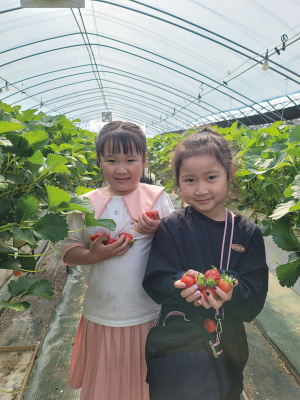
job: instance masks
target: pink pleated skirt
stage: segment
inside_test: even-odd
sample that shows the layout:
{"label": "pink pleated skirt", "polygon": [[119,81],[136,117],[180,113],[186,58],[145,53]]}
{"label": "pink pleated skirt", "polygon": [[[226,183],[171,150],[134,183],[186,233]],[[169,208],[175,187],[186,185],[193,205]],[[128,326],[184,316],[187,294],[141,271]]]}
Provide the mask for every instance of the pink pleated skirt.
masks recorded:
{"label": "pink pleated skirt", "polygon": [[75,341],[70,365],[69,376],[69,385],[73,390],[81,388],[80,400],[149,400],[149,391],[148,384],[145,382],[147,370],[145,359],[145,343],[148,332],[155,324],[155,320],[139,325],[127,327],[109,327],[94,323],[82,317],[79,326]]}

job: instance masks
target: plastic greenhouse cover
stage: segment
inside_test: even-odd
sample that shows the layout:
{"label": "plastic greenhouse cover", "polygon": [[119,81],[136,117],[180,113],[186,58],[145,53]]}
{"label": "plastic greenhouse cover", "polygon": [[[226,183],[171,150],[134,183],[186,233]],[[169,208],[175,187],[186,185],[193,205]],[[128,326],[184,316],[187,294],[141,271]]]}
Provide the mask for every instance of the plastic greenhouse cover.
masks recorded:
{"label": "plastic greenhouse cover", "polygon": [[[82,127],[91,129],[100,121],[102,112],[111,111],[114,119],[129,120],[147,126],[147,134],[152,135],[160,131],[169,131],[181,129],[196,122],[201,123],[219,121],[265,113],[286,107],[300,104],[300,40],[300,2],[296,0],[266,0],[262,2],[257,0],[211,0],[172,0],[132,1],[128,0],[98,1],[86,0],[84,9],[21,9],[19,1],[0,0],[0,100],[13,105],[20,104],[23,109],[35,108],[49,114],[64,113],[70,119],[80,118]],[[269,68],[265,71],[261,69],[268,49]],[[6,81],[9,91],[5,90]]]}

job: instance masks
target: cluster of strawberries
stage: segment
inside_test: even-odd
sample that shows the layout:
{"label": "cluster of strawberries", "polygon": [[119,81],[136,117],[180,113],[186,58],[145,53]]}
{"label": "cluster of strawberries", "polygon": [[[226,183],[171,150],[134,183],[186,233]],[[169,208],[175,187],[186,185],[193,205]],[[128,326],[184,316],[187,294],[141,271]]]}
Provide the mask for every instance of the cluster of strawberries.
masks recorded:
{"label": "cluster of strawberries", "polygon": [[[118,237],[124,236],[125,238],[124,240],[128,238],[130,240],[129,244],[131,248],[136,240],[133,240],[133,238],[131,234],[122,232]],[[112,239],[109,234],[106,234],[106,236],[102,241],[103,244],[108,245],[109,245],[117,241],[117,239]],[[146,214],[148,217],[149,218],[153,220],[154,219],[154,215],[153,211],[147,211]],[[97,239],[101,234],[102,233],[97,233],[95,234],[90,236],[90,239],[93,241]]]}
{"label": "cluster of strawberries", "polygon": [[[204,299],[208,301],[206,292],[210,292],[213,298],[219,299],[219,297],[215,292],[214,288],[218,287],[223,291],[227,293],[231,290],[232,286],[230,285],[236,281],[232,276],[228,275],[223,270],[222,276],[214,266],[213,268],[205,272],[204,274],[200,273],[195,277],[186,274],[186,273],[182,275],[181,282],[185,283],[185,288],[197,285]],[[210,319],[204,319],[204,328],[212,333],[216,330],[216,325],[214,321]]]}
{"label": "cluster of strawberries", "polygon": [[[109,234],[106,234],[106,236],[102,241],[103,244],[105,245],[109,245],[116,242],[118,240],[116,239],[112,239]],[[118,237],[124,236],[126,238],[124,239],[125,241],[127,237],[130,241],[129,243],[130,247],[132,247],[135,241],[132,236],[131,234],[122,232]],[[95,234],[90,236],[90,238],[93,242],[94,241],[103,233],[97,233]]]}
{"label": "cluster of strawberries", "polygon": [[205,272],[204,274],[200,273],[195,277],[185,274],[182,276],[181,280],[185,285],[185,289],[194,285],[197,285],[202,295],[207,302],[208,300],[206,292],[210,292],[213,297],[218,299],[216,292],[212,288],[219,287],[223,291],[227,293],[231,290],[231,283],[234,283],[235,279],[231,276],[227,275],[225,271],[223,271],[222,276],[215,267]]}

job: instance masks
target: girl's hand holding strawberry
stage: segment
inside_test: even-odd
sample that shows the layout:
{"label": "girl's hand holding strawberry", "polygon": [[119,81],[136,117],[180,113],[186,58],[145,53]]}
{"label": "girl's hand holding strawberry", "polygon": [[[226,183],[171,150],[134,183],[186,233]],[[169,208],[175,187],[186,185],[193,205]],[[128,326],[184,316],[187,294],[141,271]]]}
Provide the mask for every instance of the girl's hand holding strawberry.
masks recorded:
{"label": "girl's hand holding strawberry", "polygon": [[140,216],[138,222],[137,231],[142,234],[154,234],[157,230],[160,224],[161,218],[159,215],[158,209],[153,211],[148,211]]}
{"label": "girl's hand holding strawberry", "polygon": [[115,257],[120,256],[124,254],[128,251],[130,244],[130,240],[123,235],[118,239],[114,242],[112,244],[110,239],[110,243],[104,244],[103,242],[107,237],[106,233],[102,233],[92,242],[91,246],[86,255],[87,259],[87,264],[92,264],[96,263]]}
{"label": "girl's hand holding strawberry", "polygon": [[[209,278],[208,270],[204,275],[197,272],[199,271],[189,270],[182,278],[174,283],[175,288],[181,289],[181,296],[186,299],[187,302],[193,302],[195,306],[202,306],[207,309],[212,308],[219,309],[226,301],[230,301],[232,297],[233,290],[238,284],[238,279],[232,280],[229,277],[227,280],[225,272],[221,275],[216,284],[212,287],[203,288],[203,278]],[[197,278],[200,274],[200,278],[197,284]],[[214,272],[212,276],[213,279],[216,275]],[[193,281],[193,283],[189,284],[189,280]],[[188,278],[191,276],[192,280]]]}

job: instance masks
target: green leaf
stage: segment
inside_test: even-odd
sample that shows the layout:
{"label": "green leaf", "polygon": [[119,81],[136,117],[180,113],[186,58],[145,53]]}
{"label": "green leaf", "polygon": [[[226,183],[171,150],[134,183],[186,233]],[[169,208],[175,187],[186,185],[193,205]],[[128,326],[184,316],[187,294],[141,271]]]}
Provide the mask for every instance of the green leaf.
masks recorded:
{"label": "green leaf", "polygon": [[88,212],[94,214],[94,208],[91,202],[88,198],[83,196],[83,197],[72,196],[71,199],[70,203],[78,205],[82,207]]}
{"label": "green leaf", "polygon": [[6,256],[6,257],[0,259],[0,269],[16,270],[19,269],[20,264],[18,260],[13,257]]}
{"label": "green leaf", "polygon": [[63,217],[56,214],[50,213],[41,218],[32,225],[31,227],[35,235],[39,240],[43,239],[48,240],[55,242],[59,242],[57,241],[64,239],[68,234],[68,227],[67,223]]}
{"label": "green leaf", "polygon": [[36,281],[31,287],[30,285],[30,287],[26,294],[26,296],[42,296],[46,298],[51,301],[52,297],[54,294],[54,290],[52,285],[48,280],[44,279]]}
{"label": "green leaf", "polygon": [[30,304],[27,301],[23,302],[18,302],[14,304],[12,304],[4,300],[2,300],[1,303],[2,304],[6,307],[13,310],[18,311],[24,311],[30,308]]}
{"label": "green leaf", "polygon": [[300,251],[300,244],[293,231],[291,227],[290,221],[285,217],[284,217],[279,220],[275,221],[273,225],[273,232],[272,234],[273,240],[277,245],[279,247],[283,250],[290,251]]}
{"label": "green leaf", "polygon": [[64,202],[63,203],[67,202],[67,203],[71,200],[71,196],[68,193],[63,190],[56,187],[52,186],[45,185],[46,187],[48,198],[48,211],[51,211],[58,207],[60,203]]}
{"label": "green leaf", "polygon": [[5,147],[9,146],[12,146],[12,144],[9,140],[4,137],[0,137],[0,145],[7,146]]}
{"label": "green leaf", "polygon": [[281,286],[284,286],[291,287],[295,284],[298,279],[300,275],[300,258],[299,258],[290,263],[284,264],[283,264],[276,268],[276,272]]}
{"label": "green leaf", "polygon": [[[2,181],[1,180],[0,178],[0,192],[3,191],[4,191],[8,188],[8,184]],[[1,175],[0,177],[1,179]]]}
{"label": "green leaf", "polygon": [[9,174],[11,175],[6,175],[6,182],[10,183],[8,184],[13,184],[17,185],[20,184],[24,184],[24,182],[22,178],[18,175],[14,174]]}
{"label": "green leaf", "polygon": [[33,154],[34,155],[28,158],[27,159],[28,162],[37,164],[42,165],[44,159],[42,154],[39,150],[37,151]]}
{"label": "green leaf", "polygon": [[23,138],[24,138],[28,141],[29,145],[29,147],[36,151],[45,146],[45,145],[49,139],[49,137],[47,133],[45,131],[41,130],[36,130],[34,131],[30,131],[24,134],[23,133]]}
{"label": "green leaf", "polygon": [[20,224],[24,221],[29,219],[37,215],[39,211],[39,205],[38,200],[34,197],[30,195],[29,195],[21,197],[18,201],[17,204],[14,210],[14,214],[16,222]]}
{"label": "green leaf", "polygon": [[97,226],[101,226],[106,228],[112,231],[116,229],[116,225],[113,219],[95,219],[92,213],[86,213],[84,223],[86,227]]}
{"label": "green leaf", "polygon": [[35,117],[34,113],[38,110],[36,109],[29,109],[24,111],[23,111],[21,115],[17,115],[16,119],[23,123],[25,123],[27,121],[31,121]]}
{"label": "green leaf", "polygon": [[77,186],[75,189],[76,194],[79,196],[87,193],[94,190],[94,188],[88,188],[81,186]]}
{"label": "green leaf", "polygon": [[263,237],[264,236],[268,236],[271,235],[272,227],[272,221],[267,220],[263,220],[259,226],[262,232]]}
{"label": "green leaf", "polygon": [[298,125],[290,132],[289,137],[289,141],[292,142],[300,142],[300,125]]}
{"label": "green leaf", "polygon": [[285,215],[289,212],[290,212],[290,208],[294,206],[296,203],[296,201],[295,200],[291,200],[285,203],[280,203],[280,204],[276,206],[276,208],[270,217],[271,218],[274,220],[277,220]]}
{"label": "green leaf", "polygon": [[31,247],[35,247],[36,243],[36,239],[34,237],[32,230],[28,228],[24,229],[20,229],[20,228],[16,226],[12,226],[12,231],[15,236],[28,243]]}
{"label": "green leaf", "polygon": [[13,298],[28,291],[28,290],[36,281],[36,279],[32,277],[22,275],[24,276],[20,276],[17,280],[12,280],[8,285],[8,290],[12,297]]}
{"label": "green leaf", "polygon": [[25,127],[23,125],[16,123],[0,121],[0,134],[3,133],[17,130],[21,130]]}
{"label": "green leaf", "polygon": [[300,199],[300,175],[297,175],[292,183],[292,194],[295,198]]}
{"label": "green leaf", "polygon": [[21,256],[17,257],[18,260],[21,265],[22,268],[27,271],[35,271],[36,263],[35,257],[34,256],[30,257],[24,257]]}
{"label": "green leaf", "polygon": [[68,160],[64,157],[60,155],[49,153],[47,156],[47,166],[48,168],[54,166],[55,166],[59,164],[65,164],[67,161]]}

